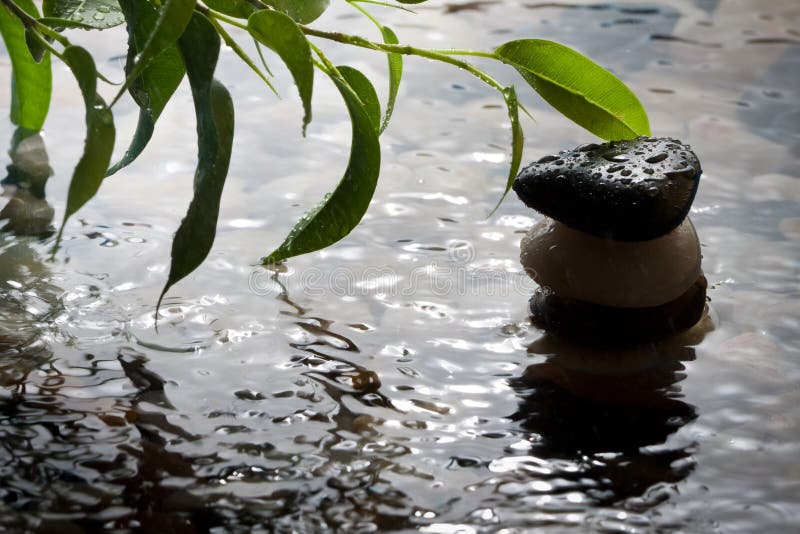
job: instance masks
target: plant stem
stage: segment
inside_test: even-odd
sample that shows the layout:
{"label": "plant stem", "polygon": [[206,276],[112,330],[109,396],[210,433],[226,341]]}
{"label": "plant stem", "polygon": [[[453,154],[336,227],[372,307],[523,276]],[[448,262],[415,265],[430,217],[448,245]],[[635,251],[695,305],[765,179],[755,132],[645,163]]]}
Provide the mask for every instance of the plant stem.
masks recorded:
{"label": "plant stem", "polygon": [[30,28],[40,32],[52,38],[57,41],[65,47],[70,45],[68,39],[59,33],[47,26],[41,23],[11,0],[0,0],[22,23],[26,28]]}
{"label": "plant stem", "polygon": [[403,6],[380,1],[381,0],[346,0],[350,3],[356,2],[377,5],[389,8],[397,9],[408,12],[413,14],[417,14],[417,12]]}
{"label": "plant stem", "polygon": [[246,53],[224,28],[219,23],[214,17],[209,17],[209,20],[222,38],[226,45],[232,49],[240,58],[247,65],[252,69],[270,89],[275,95],[279,97],[279,95],[273,85],[263,73],[257,67],[252,60]]}
{"label": "plant stem", "polygon": [[479,57],[483,57],[493,59],[498,59],[497,55],[492,52],[486,52],[469,50],[449,49],[435,49],[430,51],[440,54],[445,55],[468,56]]}
{"label": "plant stem", "polygon": [[[61,52],[60,52],[36,30],[31,33],[37,40],[41,44],[49,51],[55,56],[64,61],[64,58]],[[98,77],[101,75],[97,72]]]}
{"label": "plant stem", "polygon": [[195,9],[206,16],[211,19],[216,19],[224,22],[231,25],[239,28],[245,31],[248,31],[248,27],[237,20],[227,16],[221,13],[211,10],[204,6],[198,4]]}
{"label": "plant stem", "polygon": [[321,63],[321,70],[330,76],[343,80],[343,78],[341,74],[338,70],[322,51],[322,50],[312,43],[308,42],[310,46],[319,58],[319,63]]}
{"label": "plant stem", "polygon": [[493,79],[490,75],[471,64],[454,58],[440,51],[416,48],[408,45],[396,45],[373,42],[361,37],[335,32],[329,32],[318,30],[305,26],[300,26],[301,30],[307,35],[318,37],[346,44],[379,51],[397,53],[405,55],[413,55],[451,64],[469,72],[480,79],[485,83],[502,92],[504,88],[500,83]]}

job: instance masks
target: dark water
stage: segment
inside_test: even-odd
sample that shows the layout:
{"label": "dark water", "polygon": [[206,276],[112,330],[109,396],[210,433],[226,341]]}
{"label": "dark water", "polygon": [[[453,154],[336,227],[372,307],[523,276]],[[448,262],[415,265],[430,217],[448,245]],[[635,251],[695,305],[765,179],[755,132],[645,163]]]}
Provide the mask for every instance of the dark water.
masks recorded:
{"label": "dark water", "polygon": [[[161,131],[140,162],[110,181],[68,227],[63,251],[54,263],[46,260],[51,238],[2,236],[0,258],[0,530],[74,532],[108,529],[161,532],[260,531],[586,532],[791,532],[800,524],[800,134],[800,10],[794,1],[683,1],[657,3],[483,2],[422,6],[418,17],[387,12],[401,38],[425,46],[490,48],[504,41],[531,36],[555,39],[577,47],[617,73],[643,98],[656,135],[677,137],[693,145],[706,170],[691,215],[701,238],[711,300],[708,318],[690,332],[655,346],[606,352],[559,344],[528,324],[525,305],[533,287],[518,263],[518,240],[538,216],[510,197],[492,218],[486,218],[505,183],[508,125],[498,97],[458,72],[413,58],[407,62],[403,93],[393,124],[383,137],[384,175],[364,223],[347,239],[325,252],[297,258],[279,275],[252,266],[278,242],[296,218],[334,184],[346,158],[350,127],[333,88],[320,83],[308,140],[299,136],[300,109],[288,76],[278,73],[279,102],[226,54],[220,77],[231,82],[237,109],[237,142],[216,247],[204,267],[169,293],[158,333],[153,330],[153,305],[166,275],[169,241],[189,199],[195,151],[190,95],[184,90],[161,117]],[[44,136],[54,173],[46,191],[59,216],[83,134],[80,97],[61,67],[56,69],[57,96]],[[590,140],[590,136],[546,108],[532,93],[520,90],[537,123],[526,122],[526,160]],[[354,64],[385,85],[383,58],[360,51],[331,51],[336,61]],[[345,24],[362,34],[375,35],[339,5],[318,26]],[[113,59],[104,37],[75,33],[74,38]],[[133,128],[135,109],[128,103],[119,108],[119,128]],[[118,74],[119,60],[109,59],[100,68]],[[8,60],[3,61],[1,88],[8,87]],[[504,80],[514,74],[499,67],[489,67]]]}

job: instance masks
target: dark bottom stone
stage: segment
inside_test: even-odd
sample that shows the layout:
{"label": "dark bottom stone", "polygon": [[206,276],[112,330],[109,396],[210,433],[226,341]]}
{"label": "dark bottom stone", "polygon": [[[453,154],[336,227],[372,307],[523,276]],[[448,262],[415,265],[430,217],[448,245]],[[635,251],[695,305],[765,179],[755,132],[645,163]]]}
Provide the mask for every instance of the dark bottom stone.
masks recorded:
{"label": "dark bottom stone", "polygon": [[558,296],[540,289],[530,299],[531,317],[533,324],[561,337],[582,342],[622,345],[653,341],[689,329],[699,321],[705,310],[707,282],[702,273],[692,286],[678,298],[659,306],[639,308],[626,308],[606,306]]}

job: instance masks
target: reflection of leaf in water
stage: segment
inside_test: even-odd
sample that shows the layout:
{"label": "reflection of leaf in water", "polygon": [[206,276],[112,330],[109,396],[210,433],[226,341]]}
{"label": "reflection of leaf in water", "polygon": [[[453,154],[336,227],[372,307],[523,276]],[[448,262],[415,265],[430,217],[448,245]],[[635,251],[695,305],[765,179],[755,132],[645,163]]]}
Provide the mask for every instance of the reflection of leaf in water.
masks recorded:
{"label": "reflection of leaf in water", "polygon": [[137,400],[150,403],[165,408],[174,409],[174,407],[168,399],[164,391],[164,380],[157,374],[151,371],[145,367],[146,359],[142,357],[127,359],[120,355],[118,359],[125,374],[138,391],[136,396]]}

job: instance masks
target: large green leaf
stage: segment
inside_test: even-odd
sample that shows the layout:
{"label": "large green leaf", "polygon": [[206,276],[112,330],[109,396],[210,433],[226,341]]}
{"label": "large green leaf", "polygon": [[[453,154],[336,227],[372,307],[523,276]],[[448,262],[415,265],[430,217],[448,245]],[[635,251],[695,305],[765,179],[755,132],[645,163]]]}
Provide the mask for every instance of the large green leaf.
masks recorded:
{"label": "large green leaf", "polygon": [[[403,62],[402,55],[397,53],[387,52],[389,79],[389,89],[386,109],[380,131],[382,133],[388,125],[392,115],[403,72]],[[384,42],[388,44],[398,44],[398,38],[392,29],[386,26],[382,26],[381,30]]]}
{"label": "large green leaf", "polygon": [[203,3],[211,9],[230,16],[237,18],[247,19],[256,9],[253,4],[245,0],[203,0]]}
{"label": "large green leaf", "polygon": [[524,144],[524,133],[519,118],[519,105],[516,92],[513,86],[503,89],[503,94],[506,104],[512,132],[511,153],[511,161],[506,185],[503,194],[495,207],[492,211],[492,214],[498,208],[508,193],[512,186],[520,166]]}
{"label": "large green leaf", "polygon": [[264,0],[264,3],[273,7],[277,10],[286,14],[298,23],[305,24],[312,22],[322,15],[329,5],[330,0]]}
{"label": "large green leaf", "polygon": [[352,121],[352,141],[349,161],[345,173],[334,191],[318,205],[302,217],[279,247],[261,260],[265,264],[272,264],[290,257],[322,249],[344,238],[360,221],[369,205],[375,189],[380,169],[380,148],[378,134],[369,116],[357,95],[344,80],[332,75],[333,80],[343,97]]}
{"label": "large green leaf", "polygon": [[495,52],[500,60],[516,68],[527,82],[550,104],[567,117],[596,135],[607,140],[628,139],[643,135],[650,135],[650,128],[646,112],[637,98],[618,78],[589,59],[568,47],[551,41],[534,39],[511,41],[502,45]]}
{"label": "large green leaf", "polygon": [[274,11],[263,10],[257,12],[250,16],[247,23],[249,32],[256,40],[272,49],[283,60],[293,77],[299,92],[304,109],[303,126],[303,134],[311,118],[311,98],[313,90],[313,81],[314,71],[310,47],[305,36],[297,24],[287,15]]}
{"label": "large green leaf", "polygon": [[64,217],[56,242],[57,247],[67,220],[96,194],[102,182],[109,164],[114,145],[115,133],[113,115],[101,97],[96,93],[97,74],[94,62],[91,56],[84,48],[69,45],[63,52],[63,60],[72,71],[77,80],[83,97],[86,110],[85,117],[87,132],[83,153],[74,171],[69,187]]}
{"label": "large green leaf", "polygon": [[43,0],[42,7],[44,17],[39,21],[52,27],[65,28],[106,29],[122,24],[125,20],[117,0]]}
{"label": "large green leaf", "polygon": [[381,115],[380,105],[376,90],[368,78],[361,72],[353,67],[345,66],[337,66],[336,68],[350,87],[356,94],[369,118],[376,130],[380,131]]}
{"label": "large green leaf", "polygon": [[194,179],[194,194],[186,215],[175,235],[172,246],[171,263],[168,279],[159,298],[159,303],[170,287],[196,269],[206,258],[212,247],[215,237],[221,196],[228,170],[231,155],[234,125],[234,109],[230,95],[224,86],[213,78],[220,49],[220,38],[209,21],[203,16],[196,12],[177,44],[185,63],[187,75],[191,86],[197,120],[198,148],[198,164]]}
{"label": "large green leaf", "polygon": [[151,61],[164,50],[172,46],[181,35],[192,16],[197,0],[166,0],[159,11],[159,15],[154,28],[130,69],[126,69],[127,73],[126,81],[112,103],[112,106],[130,86],[142,73]]}
{"label": "large green leaf", "polygon": [[[50,55],[46,52],[39,63],[33,57],[26,42],[26,32],[23,24],[4,4],[0,4],[0,32],[7,48],[12,67],[10,118],[13,123],[25,129],[37,131],[41,129],[47,116],[50,103],[52,79]],[[34,17],[38,17],[38,11],[32,0],[17,0],[17,5]]]}
{"label": "large green leaf", "polygon": [[[155,55],[139,76],[132,81],[130,88],[131,95],[140,108],[138,122],[131,144],[122,158],[106,172],[111,175],[129,164],[137,158],[147,145],[152,136],[155,123],[172,95],[180,83],[185,73],[184,65],[176,46],[172,45]],[[143,50],[149,37],[154,30],[158,20],[158,11],[146,0],[121,0],[120,5],[128,22],[128,51],[126,71],[130,72],[133,68],[136,56]]]}

